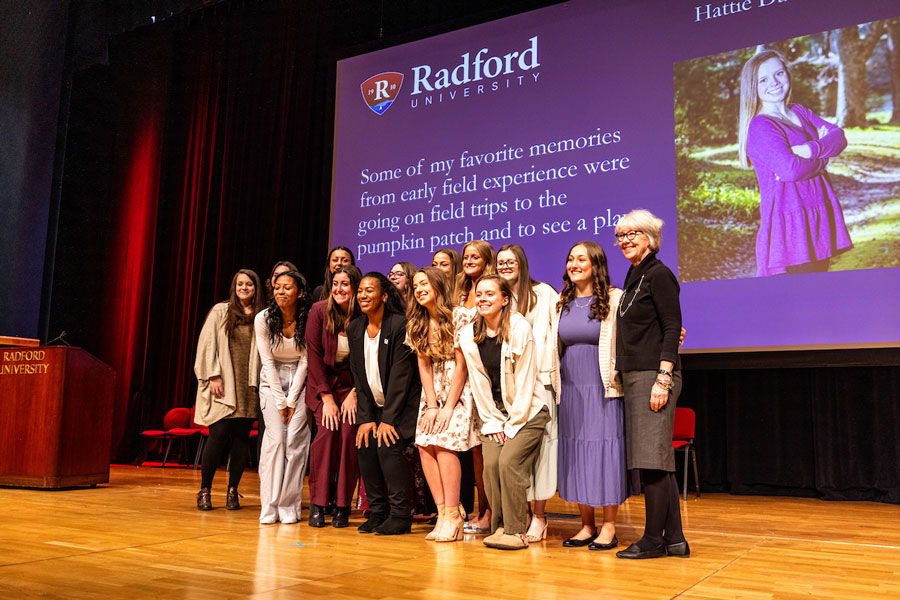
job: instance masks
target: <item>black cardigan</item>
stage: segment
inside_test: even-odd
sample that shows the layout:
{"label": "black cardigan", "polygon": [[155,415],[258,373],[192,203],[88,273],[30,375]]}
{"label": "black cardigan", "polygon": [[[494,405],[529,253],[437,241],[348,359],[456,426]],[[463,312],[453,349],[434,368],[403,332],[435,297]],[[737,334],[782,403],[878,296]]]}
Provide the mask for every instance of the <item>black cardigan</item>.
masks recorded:
{"label": "black cardigan", "polygon": [[672,272],[656,257],[656,253],[650,253],[639,265],[630,267],[625,279],[624,292],[618,310],[618,319],[616,335],[616,371],[657,370],[661,361],[672,361],[675,365],[675,370],[681,369],[678,355],[679,341],[682,324],[679,298],[680,286]]}
{"label": "black cardigan", "polygon": [[[378,356],[379,371],[385,398],[381,422],[393,425],[404,439],[414,438],[421,394],[421,385],[416,356],[406,344],[406,320],[404,316],[386,312],[383,317]],[[375,415],[376,406],[368,381],[365,365],[364,345],[368,318],[363,315],[353,320],[348,326],[347,333],[350,350],[349,362],[357,397],[357,424],[376,422]]]}

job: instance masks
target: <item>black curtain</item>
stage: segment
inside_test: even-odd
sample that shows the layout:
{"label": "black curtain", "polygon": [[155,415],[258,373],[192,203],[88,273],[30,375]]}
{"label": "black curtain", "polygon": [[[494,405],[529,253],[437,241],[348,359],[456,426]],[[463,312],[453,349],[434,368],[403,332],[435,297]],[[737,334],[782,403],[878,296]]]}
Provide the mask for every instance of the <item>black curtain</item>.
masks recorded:
{"label": "black curtain", "polygon": [[836,500],[867,500],[900,503],[900,366],[741,369],[685,369],[683,390],[679,405],[695,409],[697,415],[696,442],[702,490],[749,494],[805,496]]}

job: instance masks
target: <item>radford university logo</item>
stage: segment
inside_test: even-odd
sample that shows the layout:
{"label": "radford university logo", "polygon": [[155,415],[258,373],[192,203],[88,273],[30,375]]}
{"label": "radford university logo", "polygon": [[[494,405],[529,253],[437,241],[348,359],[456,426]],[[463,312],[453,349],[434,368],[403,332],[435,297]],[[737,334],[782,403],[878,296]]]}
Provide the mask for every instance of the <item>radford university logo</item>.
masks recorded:
{"label": "radford university logo", "polygon": [[382,115],[392,104],[396,98],[401,87],[404,78],[403,74],[394,72],[384,72],[370,78],[360,85],[363,98],[369,108],[378,115]]}

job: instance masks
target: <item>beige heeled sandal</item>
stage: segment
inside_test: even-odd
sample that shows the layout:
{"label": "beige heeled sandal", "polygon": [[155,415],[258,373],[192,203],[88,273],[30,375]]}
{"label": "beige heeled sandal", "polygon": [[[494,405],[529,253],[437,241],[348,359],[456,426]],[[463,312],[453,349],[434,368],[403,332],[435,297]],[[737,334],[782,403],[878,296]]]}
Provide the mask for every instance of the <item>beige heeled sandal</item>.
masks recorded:
{"label": "beige heeled sandal", "polygon": [[[549,521],[545,514],[534,514],[531,523],[525,536],[525,540],[530,543],[535,543],[546,540],[547,532],[549,525]],[[543,526],[538,534],[532,533],[532,529],[537,518],[543,520]]]}
{"label": "beige heeled sandal", "polygon": [[441,529],[445,519],[446,510],[444,505],[436,505],[437,511],[437,521],[432,531],[426,535],[425,539],[431,541],[435,540]]}

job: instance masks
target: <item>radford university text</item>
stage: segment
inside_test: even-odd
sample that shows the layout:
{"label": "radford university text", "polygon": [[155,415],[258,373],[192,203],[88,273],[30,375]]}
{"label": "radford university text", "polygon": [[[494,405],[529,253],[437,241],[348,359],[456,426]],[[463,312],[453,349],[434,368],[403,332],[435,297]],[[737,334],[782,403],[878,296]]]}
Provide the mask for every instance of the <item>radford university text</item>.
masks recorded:
{"label": "radford university text", "polygon": [[530,83],[537,83],[540,73],[534,70],[540,66],[538,54],[538,35],[529,39],[530,45],[523,50],[509,52],[501,56],[490,56],[489,48],[483,48],[475,52],[474,59],[469,51],[461,55],[461,62],[453,68],[442,68],[435,70],[429,65],[420,65],[412,68],[414,78],[410,101],[411,108],[455,100],[485,93],[520,87]]}

